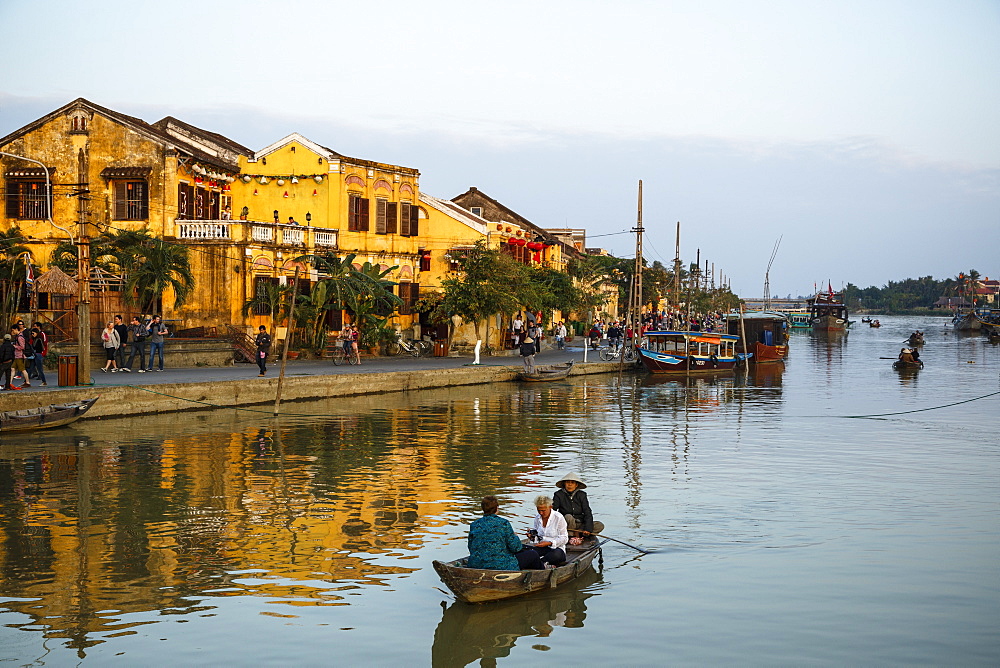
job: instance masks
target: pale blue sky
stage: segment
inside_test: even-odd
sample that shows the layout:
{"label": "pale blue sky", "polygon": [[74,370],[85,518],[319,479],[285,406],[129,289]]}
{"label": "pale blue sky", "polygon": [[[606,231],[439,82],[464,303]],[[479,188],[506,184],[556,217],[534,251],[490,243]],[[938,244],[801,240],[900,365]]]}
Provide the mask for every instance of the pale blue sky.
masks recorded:
{"label": "pale blue sky", "polygon": [[[294,130],[345,154],[420,168],[423,190],[448,198],[474,185],[543,226],[585,226],[593,235],[626,230],[634,224],[636,180],[644,179],[647,250],[653,259],[672,259],[674,221],[682,221],[682,255],[692,261],[696,247],[747,296],[758,295],[774,239],[785,235],[770,279],[776,293],[806,293],[816,281],[866,285],[928,274],[941,278],[973,267],[988,275],[1000,275],[1000,7],[997,1],[677,2],[340,2],[140,3],[111,0],[82,8],[79,3],[0,0],[0,24],[8,28],[0,48],[0,136],[79,96],[152,122],[168,113],[258,149]],[[635,242],[626,235],[595,238],[592,243],[628,256]]]}

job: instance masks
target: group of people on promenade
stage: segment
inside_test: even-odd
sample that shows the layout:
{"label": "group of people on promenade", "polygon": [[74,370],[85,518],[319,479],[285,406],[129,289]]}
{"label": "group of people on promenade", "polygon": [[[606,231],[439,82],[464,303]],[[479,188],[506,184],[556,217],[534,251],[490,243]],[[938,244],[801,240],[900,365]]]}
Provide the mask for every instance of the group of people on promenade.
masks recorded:
{"label": "group of people on promenade", "polygon": [[466,566],[470,568],[498,570],[525,570],[554,568],[566,562],[566,545],[580,545],[585,538],[601,533],[605,526],[594,519],[585,490],[586,485],[577,473],[569,473],[556,483],[558,489],[552,497],[541,495],[535,498],[536,512],[532,526],[526,533],[527,542],[518,539],[509,521],[498,516],[499,502],[495,496],[485,496],[480,503],[484,516],[471,523],[468,538],[469,556]]}
{"label": "group of people on promenade", "polygon": [[[122,315],[115,315],[112,321],[108,322],[101,334],[101,338],[106,360],[105,366],[101,368],[102,373],[131,372],[137,355],[139,359],[138,373],[154,371],[154,359],[158,355],[158,367],[155,371],[164,371],[164,356],[163,352],[164,338],[169,336],[169,330],[159,314],[149,318],[132,315],[130,324],[125,325]],[[128,361],[124,360],[126,343],[130,346]],[[149,365],[145,365],[148,342]]]}
{"label": "group of people on promenade", "polygon": [[[0,347],[0,390],[7,391],[31,387],[30,379],[37,379],[42,387],[47,385],[44,369],[45,358],[48,353],[48,337],[36,322],[27,330],[23,320],[18,320],[3,337]],[[23,383],[20,387],[13,385],[13,380],[19,380]]]}

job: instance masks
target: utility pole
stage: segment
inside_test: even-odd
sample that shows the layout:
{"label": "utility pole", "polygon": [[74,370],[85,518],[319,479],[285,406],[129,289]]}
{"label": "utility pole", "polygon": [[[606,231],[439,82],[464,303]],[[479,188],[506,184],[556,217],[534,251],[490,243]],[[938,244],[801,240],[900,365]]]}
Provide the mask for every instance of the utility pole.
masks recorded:
{"label": "utility pole", "polygon": [[675,301],[674,305],[676,310],[679,311],[681,294],[680,292],[681,282],[681,269],[682,265],[680,257],[680,222],[678,221],[676,225],[676,239],[675,248],[674,271],[674,295]]}
{"label": "utility pole", "polygon": [[644,231],[642,220],[642,181],[640,178],[638,186],[637,225],[632,231],[636,233],[636,251],[632,290],[632,298],[630,302],[630,314],[629,321],[632,331],[632,336],[629,342],[634,346],[638,335],[641,318],[642,298],[642,271],[643,267],[642,252],[642,235]]}
{"label": "utility pole", "polygon": [[89,204],[89,182],[87,158],[82,147],[78,154],[78,186],[83,192],[78,198],[78,268],[77,333],[78,343],[77,384],[89,385],[91,381],[91,362],[90,358],[91,348],[90,285],[89,281],[90,267],[90,244],[88,232]]}

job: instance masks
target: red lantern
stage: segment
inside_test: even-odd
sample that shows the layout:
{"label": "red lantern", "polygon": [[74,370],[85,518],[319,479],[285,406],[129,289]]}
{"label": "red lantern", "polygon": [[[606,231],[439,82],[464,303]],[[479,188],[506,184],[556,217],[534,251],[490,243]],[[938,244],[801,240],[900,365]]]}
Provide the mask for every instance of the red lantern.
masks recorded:
{"label": "red lantern", "polygon": [[522,238],[523,239],[516,239],[516,241],[517,245],[522,247],[526,245],[526,240]]}
{"label": "red lantern", "polygon": [[539,252],[536,252],[534,255],[534,261],[537,262],[541,262],[541,256]]}
{"label": "red lantern", "polygon": [[518,240],[512,237],[507,240],[510,245],[517,245]]}

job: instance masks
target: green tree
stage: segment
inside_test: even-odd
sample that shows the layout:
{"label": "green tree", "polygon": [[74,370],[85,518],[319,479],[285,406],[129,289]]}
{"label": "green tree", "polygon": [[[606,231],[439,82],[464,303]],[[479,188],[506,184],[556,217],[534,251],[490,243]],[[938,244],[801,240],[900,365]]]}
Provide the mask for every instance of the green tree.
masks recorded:
{"label": "green tree", "polygon": [[24,237],[19,227],[15,225],[0,234],[0,324],[5,329],[0,334],[5,333],[13,320],[26,289],[26,272],[25,259],[29,249],[21,243]]}
{"label": "green tree", "polygon": [[195,280],[190,267],[189,252],[186,247],[151,238],[147,241],[134,247],[135,259],[128,270],[125,283],[125,296],[126,302],[139,307],[147,312],[152,312],[158,299],[168,290],[173,290],[175,307],[182,306],[193,291]]}

